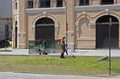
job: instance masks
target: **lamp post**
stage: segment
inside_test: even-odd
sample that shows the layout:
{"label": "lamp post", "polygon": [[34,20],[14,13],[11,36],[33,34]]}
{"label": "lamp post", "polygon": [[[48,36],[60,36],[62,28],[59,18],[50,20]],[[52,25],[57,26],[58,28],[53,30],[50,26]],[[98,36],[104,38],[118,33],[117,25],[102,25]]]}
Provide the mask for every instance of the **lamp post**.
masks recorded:
{"label": "lamp post", "polygon": [[[66,46],[67,44],[68,46],[68,24],[67,11],[67,0],[64,0],[65,5],[65,9],[66,19]],[[66,51],[67,49],[67,45],[66,47]]]}
{"label": "lamp post", "polygon": [[[108,40],[109,44],[109,48],[108,46],[109,50],[109,58],[108,56],[109,62],[109,76],[111,76],[111,31],[112,21],[112,17],[109,17],[109,22],[108,23],[109,27],[108,32],[109,30],[109,42]],[[109,15],[110,13],[109,9],[105,9],[106,14]]]}
{"label": "lamp post", "polygon": [[109,17],[109,76],[111,76],[111,29],[112,23],[112,19],[113,18]]}

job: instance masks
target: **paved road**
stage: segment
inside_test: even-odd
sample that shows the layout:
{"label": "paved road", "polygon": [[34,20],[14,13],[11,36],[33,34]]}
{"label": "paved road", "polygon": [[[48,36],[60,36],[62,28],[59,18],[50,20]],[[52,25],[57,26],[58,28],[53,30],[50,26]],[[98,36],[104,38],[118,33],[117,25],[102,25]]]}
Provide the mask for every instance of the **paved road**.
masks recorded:
{"label": "paved road", "polygon": [[110,77],[94,77],[82,76],[68,75],[52,75],[48,74],[50,75],[46,74],[31,74],[23,73],[19,73],[5,72],[0,72],[0,79],[120,79],[120,76]]}

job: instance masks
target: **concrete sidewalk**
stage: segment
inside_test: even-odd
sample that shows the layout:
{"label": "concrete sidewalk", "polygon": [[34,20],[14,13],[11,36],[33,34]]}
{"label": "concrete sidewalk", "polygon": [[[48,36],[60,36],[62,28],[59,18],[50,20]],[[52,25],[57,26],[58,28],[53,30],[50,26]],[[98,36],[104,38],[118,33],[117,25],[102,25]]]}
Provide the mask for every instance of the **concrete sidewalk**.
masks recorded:
{"label": "concrete sidewalk", "polygon": [[12,52],[0,52],[0,55],[29,55],[29,53],[28,49],[14,49],[10,47],[8,48],[4,49],[6,48],[1,48],[0,50],[12,50]]}
{"label": "concrete sidewalk", "polygon": [[21,73],[7,72],[0,72],[0,79],[120,79],[120,76],[116,76],[106,77],[95,77],[87,76],[83,76],[69,75],[59,75],[45,74],[33,74],[25,73]]}
{"label": "concrete sidewalk", "polygon": [[[68,50],[68,54],[70,54],[67,56],[73,56],[71,55],[78,56],[109,56],[109,50],[107,49],[102,49],[100,50],[75,50],[75,52],[70,52],[72,51]],[[6,50],[12,50],[12,52],[0,52],[0,55],[40,55],[38,53],[30,54],[29,53],[29,49],[18,49],[6,48]],[[111,52],[111,56],[120,56],[120,50],[118,49],[112,49]],[[48,55],[58,55],[58,56],[62,53],[48,53]],[[5,48],[1,48],[0,50],[5,50]],[[66,54],[65,53],[65,55],[66,55]]]}

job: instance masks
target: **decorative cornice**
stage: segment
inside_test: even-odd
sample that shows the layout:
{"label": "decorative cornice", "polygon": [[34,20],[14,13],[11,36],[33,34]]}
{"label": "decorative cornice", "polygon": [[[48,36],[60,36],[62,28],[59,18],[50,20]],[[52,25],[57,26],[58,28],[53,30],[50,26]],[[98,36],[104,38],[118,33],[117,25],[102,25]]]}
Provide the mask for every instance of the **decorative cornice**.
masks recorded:
{"label": "decorative cornice", "polygon": [[13,15],[15,15],[19,14],[19,10],[13,10]]}
{"label": "decorative cornice", "polygon": [[[97,11],[96,10],[98,11],[107,9],[112,10],[120,10],[120,5],[116,4],[117,5],[106,5],[92,6],[75,6],[75,11],[95,11],[93,10]],[[26,13],[37,13],[50,12],[54,13],[58,12],[56,13],[61,12],[65,12],[65,7],[57,7],[53,8],[38,8],[26,9]],[[17,11],[13,11],[13,14],[17,14],[20,12]]]}
{"label": "decorative cornice", "polygon": [[58,8],[36,8],[30,9],[26,9],[26,13],[37,13],[50,12],[65,12],[65,7],[59,7],[61,8],[56,7]]}
{"label": "decorative cornice", "polygon": [[77,6],[75,7],[75,11],[89,11],[98,10],[96,11],[101,10],[109,9],[116,10],[120,10],[120,5],[101,5],[97,6]]}

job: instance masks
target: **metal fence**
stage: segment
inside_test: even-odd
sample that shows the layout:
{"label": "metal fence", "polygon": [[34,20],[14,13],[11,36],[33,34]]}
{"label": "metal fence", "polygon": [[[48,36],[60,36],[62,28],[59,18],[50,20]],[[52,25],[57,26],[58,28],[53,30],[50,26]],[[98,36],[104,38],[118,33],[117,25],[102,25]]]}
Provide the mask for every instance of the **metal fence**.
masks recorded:
{"label": "metal fence", "polygon": [[61,49],[60,40],[38,40],[36,41],[29,41],[29,54],[38,54],[36,53],[43,54],[53,53],[57,53],[61,52]]}

